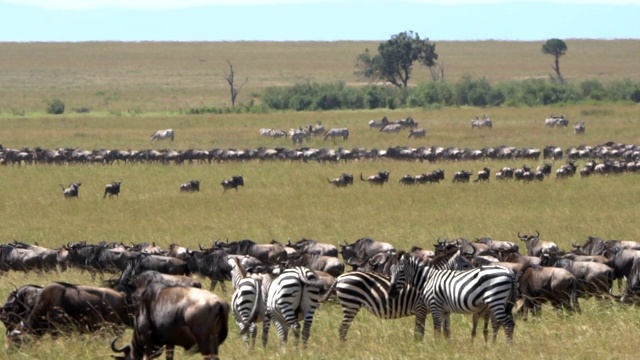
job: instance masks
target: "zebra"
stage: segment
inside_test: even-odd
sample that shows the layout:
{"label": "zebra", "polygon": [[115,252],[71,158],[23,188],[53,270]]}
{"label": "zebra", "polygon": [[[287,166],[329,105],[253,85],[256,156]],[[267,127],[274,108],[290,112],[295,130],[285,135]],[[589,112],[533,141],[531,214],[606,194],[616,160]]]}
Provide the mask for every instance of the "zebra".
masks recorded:
{"label": "zebra", "polygon": [[263,288],[263,294],[266,294],[266,308],[263,321],[263,344],[266,348],[271,320],[276,327],[281,346],[286,344],[290,327],[293,331],[296,346],[300,336],[300,327],[299,320],[304,319],[302,334],[303,345],[306,345],[309,338],[313,319],[321,298],[320,293],[323,283],[315,272],[306,267],[299,266],[283,270],[278,277],[272,280],[269,284],[262,283],[269,288]]}
{"label": "zebra", "polygon": [[513,318],[512,311],[517,293],[517,285],[515,275],[511,270],[499,265],[482,266],[474,269],[461,271],[443,270],[424,264],[419,257],[404,254],[397,265],[393,266],[389,292],[390,297],[399,297],[403,288],[419,287],[422,296],[420,300],[429,310],[432,316],[436,337],[444,328],[445,337],[450,338],[450,313],[465,313],[473,315],[472,339],[476,336],[477,323],[481,316],[485,321],[485,340],[487,340],[487,326],[490,317],[493,331],[493,341],[495,342],[500,325],[504,326],[507,343],[511,343],[515,325]]}
{"label": "zebra", "polygon": [[[342,341],[346,341],[348,330],[360,309],[364,307],[377,317],[385,319],[395,319],[415,315],[415,336],[419,339],[424,337],[426,314],[426,308],[423,301],[420,301],[421,295],[421,287],[412,285],[406,286],[399,290],[398,296],[394,298],[389,297],[390,281],[389,277],[378,273],[357,271],[353,271],[338,276],[327,294],[331,294],[334,288],[338,299],[342,308],[343,316],[339,331],[339,336]],[[431,262],[431,266],[440,269],[462,269],[471,268],[470,264],[463,256],[461,250],[455,248],[450,251],[435,257]]]}
{"label": "zebra", "polygon": [[174,133],[173,129],[167,129],[165,130],[159,130],[153,133],[150,139],[150,141],[156,140],[161,141],[159,140],[170,139],[172,142],[174,139]]}
{"label": "zebra", "polygon": [[247,275],[243,267],[236,257],[229,257],[228,261],[231,268],[232,283],[235,290],[231,299],[231,306],[238,326],[246,346],[254,349],[257,336],[257,323],[263,321],[263,317],[265,310],[265,303],[262,294],[262,277],[255,278]]}
{"label": "zebra", "polygon": [[334,143],[336,142],[335,139],[337,137],[342,137],[344,141],[348,140],[349,134],[349,130],[346,128],[333,128],[329,130],[323,135],[323,140],[326,141],[328,137],[331,137]]}

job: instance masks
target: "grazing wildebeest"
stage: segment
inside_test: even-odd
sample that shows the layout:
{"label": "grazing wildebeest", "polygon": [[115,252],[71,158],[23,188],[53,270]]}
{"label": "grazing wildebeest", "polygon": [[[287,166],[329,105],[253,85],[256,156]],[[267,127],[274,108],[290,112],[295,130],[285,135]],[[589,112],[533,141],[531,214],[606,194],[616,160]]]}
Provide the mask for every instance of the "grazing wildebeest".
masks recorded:
{"label": "grazing wildebeest", "polygon": [[540,239],[540,235],[538,231],[536,231],[536,235],[529,235],[525,234],[521,236],[519,231],[518,234],[518,238],[525,243],[528,251],[528,255],[531,256],[538,257],[545,253],[555,252],[556,253],[560,251],[558,247],[554,242],[542,240]]}
{"label": "grazing wildebeest", "polygon": [[412,129],[409,131],[408,138],[412,138],[410,137],[417,138],[425,138],[426,136],[426,130],[422,128],[418,129]]}
{"label": "grazing wildebeest", "polygon": [[612,288],[614,277],[614,270],[607,265],[596,262],[586,262],[576,261],[559,257],[554,253],[544,254],[541,256],[543,266],[549,266],[566,269],[576,277],[578,284],[577,286],[578,296],[588,298],[592,296],[603,298],[608,295]]}
{"label": "grazing wildebeest", "polygon": [[159,130],[157,131],[153,134],[152,135],[150,139],[151,141],[156,140],[161,141],[159,140],[170,139],[172,142],[174,139],[174,131],[171,129],[167,129],[165,130]]}
{"label": "grazing wildebeest", "polygon": [[413,176],[409,174],[403,176],[399,179],[399,183],[403,185],[412,185],[416,184],[416,178]]}
{"label": "grazing wildebeest", "polygon": [[338,244],[341,246],[340,254],[346,262],[350,260],[348,259],[355,258],[365,260],[378,253],[385,252],[395,253],[396,251],[395,247],[389,243],[376,241],[370,238],[361,238],[349,245],[345,240],[345,245]]}
{"label": "grazing wildebeest", "polygon": [[62,189],[64,197],[67,199],[72,198],[78,198],[79,194],[79,187],[81,186],[81,182],[77,182],[75,183],[71,183],[66,189],[61,183],[60,185]]}
{"label": "grazing wildebeest", "polygon": [[10,293],[6,301],[0,310],[0,321],[2,321],[6,330],[7,340],[6,347],[8,348],[11,344],[12,337],[10,335],[14,330],[18,330],[23,322],[26,320],[34,307],[39,294],[42,291],[43,287],[38,285],[25,285]]}
{"label": "grazing wildebeest", "polygon": [[468,183],[472,174],[472,172],[464,170],[455,173],[452,179],[452,183]]}
{"label": "grazing wildebeest", "polygon": [[342,137],[344,141],[348,140],[349,134],[349,130],[346,128],[333,128],[329,130],[324,134],[323,139],[325,142],[330,136],[335,144],[335,138],[338,137]]}
{"label": "grazing wildebeest", "polygon": [[220,282],[223,292],[226,292],[226,288],[225,281],[231,281],[231,268],[228,262],[228,253],[220,249],[203,249],[201,246],[201,251],[188,251],[188,256],[186,259],[187,265],[191,273],[199,274],[210,279],[211,280],[210,291],[214,290],[218,282]]}
{"label": "grazing wildebeest", "polygon": [[314,254],[299,252],[288,255],[287,267],[303,266],[315,271],[321,271],[333,276],[336,277],[344,273],[345,266],[343,262],[339,259],[337,257]]}
{"label": "grazing wildebeest", "polygon": [[379,131],[383,133],[399,133],[402,129],[402,125],[394,123],[390,123],[381,128]]}
{"label": "grazing wildebeest", "polygon": [[183,192],[199,192],[200,188],[200,181],[198,180],[191,180],[187,182],[180,185],[180,191]]}
{"label": "grazing wildebeest", "polygon": [[524,319],[527,319],[529,309],[536,315],[540,315],[542,303],[550,302],[554,308],[559,311],[564,307],[567,311],[580,311],[577,294],[577,278],[567,270],[561,268],[545,267],[530,264],[522,267],[517,275],[520,294],[523,300],[523,305],[521,309]]}
{"label": "grazing wildebeest", "polygon": [[216,241],[215,245],[230,254],[243,255],[251,255],[266,264],[279,264],[287,259],[287,253],[284,246],[278,243],[274,244],[258,244],[249,239],[243,239],[245,240],[236,241],[229,243],[225,243],[220,241]]}
{"label": "grazing wildebeest", "polygon": [[362,181],[366,181],[370,184],[375,185],[382,185],[389,180],[390,172],[385,170],[378,172],[378,173],[368,177],[367,179],[364,179],[363,175],[361,172],[360,177]]}
{"label": "grazing wildebeest", "polygon": [[115,181],[106,185],[104,190],[103,199],[104,199],[108,194],[110,198],[115,195],[117,197],[118,197],[120,192],[120,188],[122,181]]}
{"label": "grazing wildebeest", "polygon": [[230,178],[226,179],[221,182],[221,184],[223,188],[223,193],[224,193],[229,189],[233,189],[237,191],[238,186],[244,186],[244,181],[243,176],[239,175],[235,175]]}
{"label": "grazing wildebeest", "polygon": [[327,181],[337,187],[345,187],[348,185],[353,185],[353,175],[344,173],[338,177],[333,179],[328,179],[327,177]]}
{"label": "grazing wildebeest", "polygon": [[315,241],[317,240],[307,239],[304,238],[293,244],[289,241],[287,245],[293,248],[298,252],[321,255],[337,257],[338,255],[338,250],[336,246],[332,244],[322,243]]}
{"label": "grazing wildebeest", "polygon": [[610,260],[610,265],[614,271],[614,278],[618,280],[618,289],[621,290],[623,278],[628,278],[633,264],[636,259],[640,258],[640,251],[636,250],[625,249],[619,246],[613,245],[614,246],[607,247],[603,255]]}
{"label": "grazing wildebeest", "polygon": [[14,331],[13,335],[18,339],[24,332],[38,336],[48,333],[56,336],[69,327],[82,333],[99,331],[109,324],[116,327],[128,326],[132,324],[130,316],[133,310],[124,293],[108,288],[80,285],[76,285],[60,282],[55,282],[44,287],[39,293],[32,310],[19,330]]}
{"label": "grazing wildebeest", "polygon": [[158,356],[164,345],[166,349],[166,359],[173,359],[175,346],[196,350],[207,359],[218,359],[218,347],[227,339],[228,329],[229,304],[218,296],[206,290],[188,287],[171,287],[158,283],[151,283],[143,291],[135,317],[134,332],[131,344],[118,348],[115,344],[118,338],[114,339],[111,343],[111,350],[125,355],[113,358],[126,360],[141,359],[150,359]]}
{"label": "grazing wildebeest", "polygon": [[36,245],[32,245],[19,241],[15,241],[12,243],[0,245],[0,273],[11,270],[27,272],[31,270],[42,271],[46,271],[57,270],[58,256],[57,251]]}
{"label": "grazing wildebeest", "polygon": [[389,124],[388,118],[386,116],[382,116],[384,117],[379,121],[374,120],[370,120],[368,123],[369,129],[376,128],[381,128]]}

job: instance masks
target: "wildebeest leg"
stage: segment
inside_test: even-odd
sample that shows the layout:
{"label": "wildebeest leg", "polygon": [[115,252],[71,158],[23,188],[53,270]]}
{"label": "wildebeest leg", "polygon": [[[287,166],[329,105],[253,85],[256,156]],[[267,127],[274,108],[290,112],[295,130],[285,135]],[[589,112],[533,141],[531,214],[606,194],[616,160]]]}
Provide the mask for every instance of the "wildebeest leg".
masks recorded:
{"label": "wildebeest leg", "polygon": [[212,279],[210,279],[211,281],[210,287],[210,291],[212,291],[213,292],[217,284],[217,281]]}
{"label": "wildebeest leg", "polygon": [[166,360],[173,360],[174,356],[174,353],[175,349],[173,345],[166,345]]}

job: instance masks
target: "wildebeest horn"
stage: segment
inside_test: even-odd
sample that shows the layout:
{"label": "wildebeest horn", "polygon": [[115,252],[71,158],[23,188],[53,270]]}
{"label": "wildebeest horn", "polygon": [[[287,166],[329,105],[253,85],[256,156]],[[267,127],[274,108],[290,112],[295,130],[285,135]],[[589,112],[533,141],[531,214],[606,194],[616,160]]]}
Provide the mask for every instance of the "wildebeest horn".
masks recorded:
{"label": "wildebeest horn", "polygon": [[529,237],[525,234],[526,235],[520,235],[520,233],[518,230],[518,236],[520,240],[525,241],[524,239],[525,239]]}
{"label": "wildebeest horn", "polygon": [[111,342],[111,347],[112,351],[117,352],[124,352],[126,353],[130,351],[130,345],[124,345],[124,346],[120,348],[116,347],[115,343],[118,341],[119,337],[115,337]]}
{"label": "wildebeest horn", "polygon": [[536,230],[536,237],[539,237],[540,235],[539,231]]}
{"label": "wildebeest horn", "polygon": [[572,247],[576,248],[576,249],[581,247],[576,243],[578,242],[573,242],[572,245]]}

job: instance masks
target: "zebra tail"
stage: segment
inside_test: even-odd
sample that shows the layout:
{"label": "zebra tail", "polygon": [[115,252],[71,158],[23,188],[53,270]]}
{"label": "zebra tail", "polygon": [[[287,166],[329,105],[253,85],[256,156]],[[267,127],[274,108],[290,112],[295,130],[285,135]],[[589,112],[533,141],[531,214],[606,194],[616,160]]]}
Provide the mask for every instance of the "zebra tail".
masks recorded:
{"label": "zebra tail", "polygon": [[515,273],[512,273],[511,280],[512,280],[511,285],[511,293],[506,306],[506,313],[511,315],[516,302],[519,295],[518,284]]}
{"label": "zebra tail", "polygon": [[332,284],[326,292],[327,293],[322,294],[322,296],[320,300],[320,302],[326,302],[330,298],[332,293],[335,291],[337,284],[337,279],[334,279],[333,283]]}
{"label": "zebra tail", "polygon": [[241,336],[247,334],[251,327],[251,324],[256,321],[255,320],[257,315],[257,311],[262,300],[262,290],[259,288],[257,288],[257,292],[255,301],[254,302],[252,310],[249,317],[247,319],[243,319],[243,329],[241,332]]}

